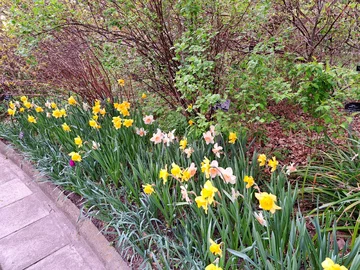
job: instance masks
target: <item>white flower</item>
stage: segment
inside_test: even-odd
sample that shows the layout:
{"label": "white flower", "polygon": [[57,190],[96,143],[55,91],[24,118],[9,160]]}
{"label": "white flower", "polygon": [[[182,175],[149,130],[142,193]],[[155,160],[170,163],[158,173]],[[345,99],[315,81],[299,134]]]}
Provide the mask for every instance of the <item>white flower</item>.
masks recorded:
{"label": "white flower", "polygon": [[218,162],[215,160],[210,163],[210,168],[209,173],[211,178],[215,178],[218,174],[219,176],[220,168],[218,166]]}
{"label": "white flower", "polygon": [[188,195],[187,189],[187,185],[183,186],[180,186],[182,197],[182,199],[186,201],[186,202],[190,204],[191,202],[191,201]]}
{"label": "white flower", "polygon": [[290,165],[286,167],[287,171],[286,169],[286,174],[289,175],[291,175],[289,174],[297,171],[297,170],[295,166],[294,167],[294,163],[291,163]]}
{"label": "white flower", "polygon": [[140,136],[141,137],[146,136],[147,132],[147,131],[142,128],[140,128],[140,129],[136,127],[135,130],[136,128],[136,134]]}
{"label": "white flower", "polygon": [[218,146],[218,143],[215,143],[214,148],[212,150],[213,154],[214,153],[217,158],[220,158],[220,156],[223,152],[221,151],[223,148],[224,147]]}
{"label": "white flower", "polygon": [[51,102],[47,100],[45,104],[45,108],[46,107],[50,109],[51,109]]}
{"label": "white flower", "polygon": [[163,138],[163,134],[161,130],[159,129],[157,129],[157,133],[154,133],[152,138],[149,140],[155,143],[156,144],[158,144],[162,142]]}
{"label": "white flower", "polygon": [[236,176],[233,175],[233,172],[232,168],[228,167],[225,169],[220,167],[219,169],[220,171],[220,176],[226,183],[235,184],[236,182]]}
{"label": "white flower", "polygon": [[214,142],[214,137],[213,137],[211,132],[209,131],[205,132],[207,133],[203,133],[203,137],[207,145],[210,143],[213,144]]}
{"label": "white flower", "polygon": [[89,103],[83,102],[82,105],[83,110],[86,111],[91,107],[87,104]]}
{"label": "white flower", "polygon": [[239,192],[240,191],[238,191],[233,188],[231,188],[232,196],[231,198],[232,202],[236,202],[235,201],[239,196],[241,196]]}
{"label": "white flower", "polygon": [[92,141],[92,149],[94,150],[98,150],[100,148],[100,144],[94,141]]}
{"label": "white flower", "polygon": [[19,101],[15,101],[15,104],[18,109],[19,107],[20,109],[21,105]]}
{"label": "white flower", "polygon": [[144,123],[147,125],[149,125],[153,123],[154,122],[153,115],[146,115],[143,119]]}
{"label": "white flower", "polygon": [[264,218],[262,212],[256,213],[255,211],[254,214],[255,217],[261,225],[267,227],[267,222]]}
{"label": "white flower", "polygon": [[216,133],[215,135],[215,126],[213,125],[210,126],[210,131],[213,137],[215,137]]}
{"label": "white flower", "polygon": [[191,156],[194,151],[195,150],[191,147],[186,148],[184,151],[187,155],[187,158],[190,158]]}
{"label": "white flower", "polygon": [[196,174],[197,168],[196,169],[194,162],[193,164],[193,161],[188,169],[189,172],[192,178],[195,174]]}
{"label": "white flower", "polygon": [[163,133],[162,142],[163,140],[164,145],[169,146],[170,144],[170,139],[169,139],[167,134]]}
{"label": "white flower", "polygon": [[51,116],[52,116],[50,112],[47,112],[46,115],[47,118],[51,118]]}
{"label": "white flower", "polygon": [[173,142],[175,138],[174,133],[175,133],[175,129],[170,132],[168,132],[167,136],[170,143],[172,143]]}

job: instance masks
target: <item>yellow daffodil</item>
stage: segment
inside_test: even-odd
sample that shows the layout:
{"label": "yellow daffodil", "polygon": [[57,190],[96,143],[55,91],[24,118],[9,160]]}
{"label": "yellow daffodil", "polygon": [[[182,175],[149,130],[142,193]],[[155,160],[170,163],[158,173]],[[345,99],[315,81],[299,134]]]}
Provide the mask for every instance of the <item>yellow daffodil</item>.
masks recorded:
{"label": "yellow daffodil", "polygon": [[60,112],[62,117],[63,117],[67,116],[66,111],[65,109],[61,109]]}
{"label": "yellow daffodil", "polygon": [[259,162],[259,166],[265,166],[267,157],[266,156],[265,154],[260,154],[258,157],[257,161]]}
{"label": "yellow daffodil", "polygon": [[25,103],[26,101],[27,103],[27,99],[28,100],[26,96],[21,96],[20,100]]}
{"label": "yellow daffodil", "polygon": [[122,103],[126,109],[130,109],[131,105],[132,104],[127,101],[125,101]]}
{"label": "yellow daffodil", "polygon": [[161,169],[159,174],[159,178],[163,179],[163,183],[164,185],[167,181],[167,177],[168,179],[169,173],[168,174],[167,169],[165,166],[165,169]]}
{"label": "yellow daffodil", "polygon": [[125,83],[124,79],[118,79],[118,81],[117,81],[119,85],[119,86],[123,87],[125,84]]}
{"label": "yellow daffodil", "polygon": [[80,162],[82,160],[81,155],[77,152],[72,152],[68,155],[71,156],[71,160],[78,162]]}
{"label": "yellow daffodil", "polygon": [[120,113],[124,116],[129,116],[130,114],[128,110],[129,109],[123,109],[125,110],[121,110]]}
{"label": "yellow daffodil", "polygon": [[185,138],[179,141],[181,142],[179,143],[180,147],[178,147],[182,150],[186,150],[185,149],[187,145],[187,139]]}
{"label": "yellow daffodil", "polygon": [[206,266],[205,270],[222,270],[222,268],[217,266],[213,264],[209,264],[211,265]]}
{"label": "yellow daffodil", "polygon": [[208,210],[208,200],[202,196],[197,196],[195,199],[196,204],[197,202],[197,207],[200,208],[202,207],[204,210],[206,214]]}
{"label": "yellow daffodil", "polygon": [[234,144],[237,139],[237,137],[236,133],[232,132],[230,132],[229,137],[229,143]]}
{"label": "yellow daffodil", "polygon": [[19,110],[21,113],[25,111],[25,108],[21,107]]}
{"label": "yellow daffodil", "polygon": [[35,118],[32,116],[28,115],[28,122],[33,123],[37,123]]}
{"label": "yellow daffodil", "polygon": [[147,96],[144,92],[141,96],[142,99],[145,99]]}
{"label": "yellow daffodil", "polygon": [[52,101],[50,105],[52,109],[57,109],[57,104],[53,102]]}
{"label": "yellow daffodil", "polygon": [[331,259],[327,257],[322,263],[323,270],[346,270],[348,269],[344,266],[340,266],[339,264],[335,264],[335,262],[331,260]]}
{"label": "yellow daffodil", "polygon": [[182,173],[181,180],[183,181],[187,181],[192,177],[191,172],[187,169],[185,169]]}
{"label": "yellow daffodil", "polygon": [[66,132],[70,132],[71,130],[69,126],[65,123],[63,124],[62,125],[62,129]]}
{"label": "yellow daffodil", "polygon": [[95,115],[99,113],[101,109],[101,105],[99,104],[100,105],[96,105],[92,107],[92,113]]}
{"label": "yellow daffodil", "polygon": [[214,254],[214,255],[218,255],[218,256],[222,257],[222,255],[221,244],[217,244],[211,239],[209,239],[210,243],[210,247],[209,248],[210,252]]}
{"label": "yellow daffodil", "polygon": [[82,142],[83,142],[80,136],[78,136],[74,138],[75,145],[76,144],[78,147],[82,147]]}
{"label": "yellow daffodil", "polygon": [[99,115],[93,115],[92,118],[93,119],[97,121],[99,117],[97,116]]}
{"label": "yellow daffodil", "polygon": [[246,188],[250,188],[251,187],[255,184],[254,180],[252,176],[248,176],[246,175],[243,180],[246,184],[247,182]]}
{"label": "yellow daffodil", "polygon": [[16,109],[14,109],[8,108],[8,112],[7,110],[8,114],[8,115],[13,116],[15,115]]}
{"label": "yellow daffodil", "polygon": [[268,192],[263,192],[261,193],[255,193],[255,197],[259,200],[260,206],[260,208],[265,210],[269,211],[274,214],[276,210],[280,210],[282,208],[278,206],[274,203],[277,201],[277,197],[275,195],[267,193]]}
{"label": "yellow daffodil", "polygon": [[208,179],[210,176],[210,162],[205,156],[204,159],[202,163],[201,164],[201,170],[204,174],[205,173],[206,178]]}
{"label": "yellow daffodil", "polygon": [[214,197],[216,192],[218,192],[218,189],[212,185],[212,183],[208,180],[207,180],[204,185],[204,187],[201,192],[201,196],[208,200],[209,204],[212,204],[214,201]]}
{"label": "yellow daffodil", "polygon": [[62,114],[60,110],[58,109],[54,109],[56,110],[53,110],[52,116],[55,116],[53,117],[58,118],[62,117]]}
{"label": "yellow daffodil", "polygon": [[31,107],[31,103],[27,101],[25,103],[24,101],[24,106],[28,109],[32,108]]}
{"label": "yellow daffodil", "polygon": [[188,123],[191,127],[194,123],[194,121],[190,119],[188,122]]}
{"label": "yellow daffodil", "polygon": [[44,111],[43,108],[38,106],[38,107],[35,108],[35,111],[39,113],[43,112]]}
{"label": "yellow daffodil", "polygon": [[132,125],[134,120],[132,119],[125,119],[123,125],[128,128],[129,127],[133,126]]}
{"label": "yellow daffodil", "polygon": [[14,110],[15,109],[15,105],[11,100],[9,103],[9,108],[13,109]]}
{"label": "yellow daffodil", "polygon": [[74,97],[72,96],[71,95],[68,99],[68,103],[71,105],[76,105],[77,103]]}
{"label": "yellow daffodil", "polygon": [[122,119],[118,116],[117,117],[113,117],[113,120],[112,121],[115,128],[116,129],[122,128],[121,127],[122,123]]}
{"label": "yellow daffodil", "polygon": [[154,187],[153,189],[152,185],[148,184],[144,185],[141,186],[143,186],[143,190],[145,194],[150,195],[154,192]]}
{"label": "yellow daffodil", "polygon": [[103,116],[107,113],[106,112],[105,108],[101,108],[103,109],[100,109],[99,113]]}
{"label": "yellow daffodil", "polygon": [[274,172],[276,169],[278,164],[278,160],[277,162],[275,155],[272,159],[268,160],[268,166],[271,167],[271,172]]}
{"label": "yellow daffodil", "polygon": [[188,110],[192,110],[193,106],[192,104],[189,104],[187,107]]}
{"label": "yellow daffodil", "polygon": [[172,167],[171,171],[170,171],[173,177],[177,178],[181,178],[181,174],[182,172],[180,167],[174,163],[172,163]]}
{"label": "yellow daffodil", "polygon": [[98,129],[102,127],[94,120],[92,119],[90,120],[89,121],[89,125],[93,128]]}

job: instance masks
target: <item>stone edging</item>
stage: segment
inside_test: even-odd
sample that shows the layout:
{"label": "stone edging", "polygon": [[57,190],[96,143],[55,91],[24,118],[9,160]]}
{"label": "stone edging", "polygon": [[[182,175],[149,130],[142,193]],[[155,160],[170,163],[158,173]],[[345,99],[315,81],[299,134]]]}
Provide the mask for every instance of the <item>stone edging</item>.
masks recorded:
{"label": "stone edging", "polygon": [[[0,152],[13,162],[29,176],[31,177],[38,186],[56,205],[68,217],[72,224],[76,227],[79,234],[84,238],[91,248],[103,262],[106,268],[110,270],[126,270],[131,269],[118,253],[109,243],[88,218],[79,220],[81,214],[79,209],[63,193],[57,186],[49,182],[45,182],[45,180],[36,169],[19,154],[17,153],[9,146],[0,141]],[[39,183],[42,179],[43,181]]]}

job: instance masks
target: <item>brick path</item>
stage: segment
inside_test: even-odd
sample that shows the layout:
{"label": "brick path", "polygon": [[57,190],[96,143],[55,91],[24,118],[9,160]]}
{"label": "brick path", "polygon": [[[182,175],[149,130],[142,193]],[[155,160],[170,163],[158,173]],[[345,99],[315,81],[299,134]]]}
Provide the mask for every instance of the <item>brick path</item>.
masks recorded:
{"label": "brick path", "polygon": [[[62,211],[53,200],[46,195],[36,182],[32,179],[21,169],[10,160],[0,153],[0,270],[15,270],[26,269],[30,270],[47,269],[56,270],[77,269],[81,270],[90,269],[98,270],[107,269],[129,269],[124,262],[119,260],[114,263],[114,256],[111,257],[112,262],[106,261],[109,257],[101,256],[105,254],[103,250],[99,253],[90,246],[86,237],[79,233],[79,228],[71,222],[67,214]],[[97,233],[93,233],[89,237],[103,237]],[[101,247],[107,249],[112,247]]]}

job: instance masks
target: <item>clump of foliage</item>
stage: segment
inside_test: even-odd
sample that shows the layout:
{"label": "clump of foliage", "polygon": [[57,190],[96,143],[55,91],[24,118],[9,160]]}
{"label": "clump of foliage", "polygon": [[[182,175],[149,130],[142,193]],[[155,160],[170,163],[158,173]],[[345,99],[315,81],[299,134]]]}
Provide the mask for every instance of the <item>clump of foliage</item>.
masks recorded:
{"label": "clump of foliage", "polygon": [[73,97],[68,98],[68,105],[61,101],[36,99],[30,100],[25,96],[18,100],[10,102],[8,112],[11,116],[10,124],[1,126],[1,136],[26,152],[31,160],[56,183],[83,196],[87,202],[88,214],[100,218],[117,231],[119,243],[124,253],[131,247],[145,259],[142,268],[173,269],[200,269],[217,266],[221,269],[257,269],[320,268],[323,262],[331,259],[352,269],[358,269],[360,262],[360,237],[340,249],[335,240],[338,228],[333,215],[318,215],[310,220],[315,228],[316,238],[307,228],[306,217],[293,211],[297,201],[298,188],[288,182],[284,169],[274,157],[268,158],[264,155],[247,155],[246,138],[240,135],[240,130],[232,130],[228,136],[217,131],[213,126],[199,139],[190,139],[185,132],[176,140],[173,132],[161,132],[151,115],[143,115],[139,109],[133,109],[127,101],[98,100],[90,106]]}

